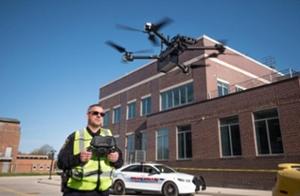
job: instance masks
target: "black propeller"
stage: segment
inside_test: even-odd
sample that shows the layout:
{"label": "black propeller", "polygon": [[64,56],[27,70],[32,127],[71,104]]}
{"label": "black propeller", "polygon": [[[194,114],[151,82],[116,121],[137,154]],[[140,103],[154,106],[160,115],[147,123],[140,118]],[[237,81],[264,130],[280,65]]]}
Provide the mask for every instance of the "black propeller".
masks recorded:
{"label": "black propeller", "polygon": [[144,30],[139,29],[128,26],[127,25],[117,24],[116,27],[121,29],[138,32],[147,33],[148,35],[148,39],[152,44],[156,46],[160,46],[159,41],[158,41],[156,36],[153,32],[159,33],[157,32],[162,28],[166,26],[172,22],[173,22],[173,20],[167,17],[164,18],[159,21],[160,22],[155,23],[151,23],[149,22],[145,24]]}
{"label": "black propeller", "polygon": [[152,27],[153,29],[151,30],[155,31],[158,31],[162,28],[168,25],[173,22],[173,20],[167,17],[166,17],[162,19],[157,23],[152,23]]}
{"label": "black propeller", "polygon": [[111,41],[106,41],[106,44],[117,50],[118,52],[122,53],[126,53],[127,51],[125,48]]}
{"label": "black propeller", "polygon": [[118,24],[117,23],[116,27],[122,29],[130,31],[140,32],[144,33],[148,33],[146,31],[131,27],[126,25]]}

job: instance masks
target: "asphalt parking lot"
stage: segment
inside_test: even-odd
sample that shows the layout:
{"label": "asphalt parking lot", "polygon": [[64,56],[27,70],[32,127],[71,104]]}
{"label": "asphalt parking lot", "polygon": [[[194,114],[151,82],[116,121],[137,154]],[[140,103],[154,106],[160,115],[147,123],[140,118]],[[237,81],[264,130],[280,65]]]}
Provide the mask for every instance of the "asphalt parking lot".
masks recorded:
{"label": "asphalt parking lot", "polygon": [[[60,176],[53,176],[50,180],[48,176],[19,176],[17,177],[0,177],[0,195],[7,196],[33,196],[37,195],[48,196],[57,196],[62,195],[60,191]],[[208,186],[206,190],[195,195],[200,196],[272,196],[271,191],[260,190],[240,189],[225,188],[213,187]],[[150,195],[149,193],[144,195]],[[133,193],[129,195],[134,195]]]}

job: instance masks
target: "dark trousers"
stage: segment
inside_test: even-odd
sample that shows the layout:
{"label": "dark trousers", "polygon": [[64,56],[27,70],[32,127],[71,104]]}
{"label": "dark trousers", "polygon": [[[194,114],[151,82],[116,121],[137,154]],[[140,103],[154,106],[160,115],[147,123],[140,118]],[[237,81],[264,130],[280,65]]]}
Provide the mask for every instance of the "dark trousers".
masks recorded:
{"label": "dark trousers", "polygon": [[64,192],[63,196],[109,196],[109,190],[105,191],[80,191],[70,190],[66,192]]}

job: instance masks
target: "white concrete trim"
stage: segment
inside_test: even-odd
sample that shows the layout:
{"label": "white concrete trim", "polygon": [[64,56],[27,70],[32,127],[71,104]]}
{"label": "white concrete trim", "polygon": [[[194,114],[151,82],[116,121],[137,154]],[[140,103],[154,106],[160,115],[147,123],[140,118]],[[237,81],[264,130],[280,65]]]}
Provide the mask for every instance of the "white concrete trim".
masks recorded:
{"label": "white concrete trim", "polygon": [[241,73],[249,77],[260,80],[260,81],[265,83],[267,84],[271,83],[270,81],[266,80],[255,75],[251,73],[241,69],[235,66],[225,62],[216,58],[210,58],[207,60],[209,60],[224,66],[233,70]]}
{"label": "white concrete trim", "polygon": [[[280,72],[279,72],[275,69],[273,69],[266,65],[246,55],[242,53],[237,51],[238,50],[233,49],[228,46],[225,46],[226,50],[224,51],[229,50],[239,55],[240,55],[245,58],[263,67],[273,71],[277,73],[277,74],[284,75]],[[199,39],[204,38],[210,41],[218,44],[223,44],[206,35],[204,35],[199,38]],[[225,54],[226,56],[226,53]]]}
{"label": "white concrete trim", "polygon": [[171,89],[173,89],[177,87],[182,86],[186,84],[190,83],[194,81],[193,79],[189,79],[189,80],[179,83],[176,84],[168,87],[161,90],[160,89],[160,93],[167,91]]}
{"label": "white concrete trim", "polygon": [[230,83],[228,81],[218,78],[217,77],[217,81],[220,81],[221,82],[229,85]]}
{"label": "white concrete trim", "polygon": [[149,94],[147,94],[141,97],[141,100],[146,98],[151,97],[151,93]]}
{"label": "white concrete trim", "polygon": [[121,107],[121,104],[120,104],[113,106],[113,110],[114,109]]}
{"label": "white concrete trim", "polygon": [[126,134],[125,132],[125,136],[134,135],[134,132],[127,132]]}
{"label": "white concrete trim", "polygon": [[235,87],[243,90],[244,90],[248,89],[239,85],[235,85]]}
{"label": "white concrete trim", "polygon": [[128,100],[127,105],[137,101],[137,99],[134,99],[129,101]]}

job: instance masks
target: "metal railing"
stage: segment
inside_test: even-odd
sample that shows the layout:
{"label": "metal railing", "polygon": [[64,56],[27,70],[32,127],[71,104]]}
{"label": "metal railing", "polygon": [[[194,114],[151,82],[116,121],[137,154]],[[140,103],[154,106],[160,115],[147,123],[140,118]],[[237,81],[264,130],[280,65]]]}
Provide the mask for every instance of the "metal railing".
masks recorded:
{"label": "metal railing", "polygon": [[272,83],[276,82],[290,78],[300,75],[300,72],[292,69],[287,69],[280,71],[265,75],[260,76],[257,78],[247,80],[237,83],[228,85],[228,93],[226,94],[219,94],[218,89],[208,92],[207,99],[212,99],[217,97],[224,96],[228,94],[230,94],[238,92],[237,88],[241,90],[241,87],[245,89],[250,89],[256,87],[261,86]]}

